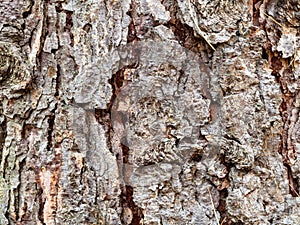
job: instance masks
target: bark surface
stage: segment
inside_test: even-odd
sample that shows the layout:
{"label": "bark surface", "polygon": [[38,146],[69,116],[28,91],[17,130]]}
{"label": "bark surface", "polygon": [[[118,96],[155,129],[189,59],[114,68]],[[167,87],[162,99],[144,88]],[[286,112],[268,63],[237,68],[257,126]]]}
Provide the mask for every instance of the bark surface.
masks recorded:
{"label": "bark surface", "polygon": [[0,225],[39,225],[152,224],[276,225],[300,224],[300,125],[299,121],[300,97],[299,93],[300,59],[300,6],[298,0],[132,0],[1,0],[0,8]]}

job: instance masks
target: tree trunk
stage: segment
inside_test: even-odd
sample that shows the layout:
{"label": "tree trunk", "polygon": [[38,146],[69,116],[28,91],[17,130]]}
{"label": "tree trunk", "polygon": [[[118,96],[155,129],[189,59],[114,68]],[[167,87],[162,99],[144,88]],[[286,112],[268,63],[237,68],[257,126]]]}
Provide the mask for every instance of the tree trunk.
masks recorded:
{"label": "tree trunk", "polygon": [[298,119],[300,105],[299,86],[300,41],[299,37],[300,7],[298,0],[215,0],[210,1],[184,0],[44,0],[2,0],[0,4],[0,138],[1,158],[0,198],[1,202],[0,224],[38,225],[121,224],[181,224],[265,225],[278,224],[300,224],[299,188],[300,184],[300,123]]}

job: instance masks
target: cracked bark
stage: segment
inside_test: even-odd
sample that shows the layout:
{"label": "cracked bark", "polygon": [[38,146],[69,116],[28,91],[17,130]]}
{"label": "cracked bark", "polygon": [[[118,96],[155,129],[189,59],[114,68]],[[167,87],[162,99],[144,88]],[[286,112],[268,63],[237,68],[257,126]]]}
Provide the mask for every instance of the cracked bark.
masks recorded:
{"label": "cracked bark", "polygon": [[48,1],[14,0],[0,2],[0,173],[0,224],[50,225],[55,224],[221,224],[226,225],[249,224],[298,224],[300,173],[299,72],[300,49],[299,28],[299,4],[297,0],[189,1],[172,0],[78,1]]}

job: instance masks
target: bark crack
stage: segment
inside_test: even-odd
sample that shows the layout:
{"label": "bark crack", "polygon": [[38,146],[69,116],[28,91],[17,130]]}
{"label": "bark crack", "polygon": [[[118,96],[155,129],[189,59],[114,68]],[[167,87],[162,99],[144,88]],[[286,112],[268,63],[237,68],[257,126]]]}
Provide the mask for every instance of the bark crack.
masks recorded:
{"label": "bark crack", "polygon": [[[265,22],[261,24],[266,34],[267,42],[263,50],[263,58],[267,59],[270,65],[270,69],[272,70],[272,74],[280,86],[281,91],[282,95],[282,102],[279,108],[280,115],[282,119],[283,123],[283,129],[280,136],[281,141],[278,150],[279,154],[282,156],[283,164],[286,168],[286,171],[289,184],[289,193],[294,197],[299,197],[299,190],[298,181],[292,173],[291,162],[295,156],[295,147],[291,139],[291,131],[298,119],[295,120],[293,117],[293,110],[296,109],[295,105],[297,93],[291,93],[288,88],[289,82],[294,82],[292,76],[289,59],[285,59],[281,57],[279,52],[272,50],[272,44],[271,40],[268,35],[271,31],[270,30],[270,26]],[[273,32],[275,37],[277,40],[280,40],[276,28]]]}
{"label": "bark crack", "polygon": [[57,108],[57,103],[52,111],[48,119],[48,129],[47,146],[47,151],[49,151],[53,150],[53,145],[52,141],[54,128],[55,124],[55,112]]}
{"label": "bark crack", "polygon": [[[140,225],[143,218],[143,214],[141,208],[138,207],[135,203],[133,197],[133,191],[134,193],[133,187],[129,186],[130,185],[125,185],[122,189],[121,197],[122,211],[123,209],[122,216],[122,223],[126,225]],[[125,211],[127,208],[130,209],[130,213],[126,213],[126,211]],[[130,219],[127,217],[131,217]]]}
{"label": "bark crack", "polygon": [[3,148],[4,146],[5,140],[7,135],[6,126],[6,119],[5,117],[3,121],[0,125],[0,159],[2,159]]}
{"label": "bark crack", "polygon": [[178,17],[179,8],[177,4],[177,2],[169,1],[171,0],[163,0],[162,3],[165,6],[166,10],[170,12],[171,20],[165,25],[172,30],[179,44],[184,47],[192,51],[197,54],[201,53],[202,54],[203,54],[205,50],[207,55],[206,58],[212,57],[211,56],[213,52],[213,51],[210,47],[206,47],[207,43],[206,42],[203,38],[195,36],[194,33],[195,33],[192,27],[188,26],[187,24],[183,24]]}
{"label": "bark crack", "polygon": [[44,211],[45,199],[43,199],[43,191],[41,187],[39,187],[39,190],[37,194],[38,198],[39,206],[38,217],[39,221],[43,224],[41,225],[46,225],[46,224],[44,220]]}
{"label": "bark crack", "polygon": [[11,223],[11,218],[9,210],[10,209],[11,201],[11,197],[10,199],[11,194],[11,190],[8,190],[8,197],[7,206],[5,214],[5,216],[8,222],[8,225],[12,224]]}
{"label": "bark crack", "polygon": [[[280,106],[280,114],[283,121],[283,130],[281,134],[281,142],[278,151],[282,156],[283,160],[283,164],[286,168],[287,175],[289,183],[289,191],[292,196],[295,197],[299,196],[298,189],[297,179],[293,175],[291,167],[291,160],[294,156],[295,150],[293,144],[291,144],[290,135],[291,129],[293,129],[293,124],[291,124],[292,110],[295,108],[294,105],[296,99],[294,94],[289,92],[287,88],[286,88],[288,84],[289,78],[287,77],[289,73],[286,68],[285,69],[282,61],[284,60],[276,56],[269,50],[268,52],[272,62],[273,75],[279,78],[279,82],[281,90],[283,95],[282,102]],[[285,71],[282,75],[279,72],[283,67]]]}
{"label": "bark crack", "polygon": [[59,97],[59,93],[60,95],[59,91],[61,86],[61,73],[60,69],[61,71],[60,65],[57,65],[56,78],[55,94],[54,95],[55,97]]}
{"label": "bark crack", "polygon": [[127,13],[128,17],[129,15],[131,19],[131,21],[128,28],[127,43],[131,43],[132,42],[141,40],[137,37],[137,32],[135,27],[135,23],[133,17],[133,12],[135,9],[134,1],[132,1],[130,5],[130,8],[128,12]]}
{"label": "bark crack", "polygon": [[[115,73],[109,81],[113,89],[113,94],[109,103],[108,104],[106,109],[95,109],[95,116],[98,122],[104,126],[107,139],[107,144],[111,152],[116,156],[118,164],[120,174],[123,179],[121,183],[121,189],[120,202],[122,206],[121,219],[122,223],[125,224],[138,225],[143,217],[142,211],[135,203],[133,199],[133,187],[126,185],[126,169],[125,165],[129,164],[129,159],[130,149],[126,146],[122,144],[120,139],[116,137],[118,131],[113,130],[112,119],[119,119],[112,116],[112,108],[115,101],[121,89],[124,85],[126,81],[124,77],[124,74],[127,69],[132,69],[137,67],[137,65],[129,65],[124,67]],[[117,153],[112,149],[119,149]]]}
{"label": "bark crack", "polygon": [[222,183],[226,184],[225,185],[225,188],[218,190],[220,195],[219,200],[219,204],[217,208],[217,210],[220,214],[220,219],[219,224],[228,225],[232,225],[232,222],[229,215],[228,214],[226,206],[226,200],[228,196],[228,189],[226,185],[230,183],[230,180],[229,175],[231,170],[234,166],[234,164],[229,162],[226,162],[226,158],[225,155],[221,154],[220,157],[221,162],[226,168],[227,172],[226,176],[222,179]]}

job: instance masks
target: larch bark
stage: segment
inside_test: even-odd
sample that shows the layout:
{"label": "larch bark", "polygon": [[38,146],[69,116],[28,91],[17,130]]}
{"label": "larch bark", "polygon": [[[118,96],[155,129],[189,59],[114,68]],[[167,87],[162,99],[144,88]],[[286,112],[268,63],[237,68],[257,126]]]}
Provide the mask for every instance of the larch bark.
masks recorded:
{"label": "larch bark", "polygon": [[1,0],[0,5],[0,186],[0,225],[37,225],[132,224],[172,224],[275,225],[300,224],[300,126],[299,119],[300,99],[299,95],[300,55],[300,5],[298,0],[113,0]]}

